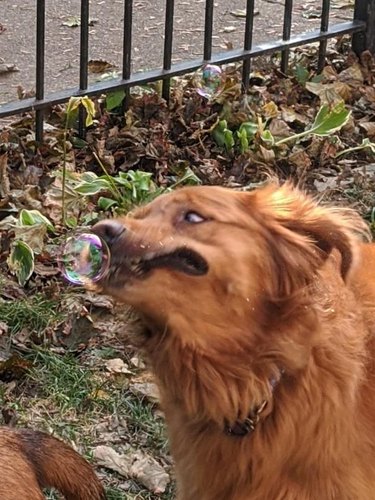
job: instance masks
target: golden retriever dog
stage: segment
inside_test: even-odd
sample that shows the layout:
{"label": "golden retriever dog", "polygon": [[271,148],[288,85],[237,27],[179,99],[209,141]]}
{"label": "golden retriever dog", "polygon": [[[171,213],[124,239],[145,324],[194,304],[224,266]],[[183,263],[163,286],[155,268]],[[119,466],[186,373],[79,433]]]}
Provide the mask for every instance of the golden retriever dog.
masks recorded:
{"label": "golden retriever dog", "polygon": [[48,487],[53,487],[60,491],[67,500],[106,500],[104,490],[88,462],[70,447],[61,441],[49,435],[42,432],[25,429],[18,430],[0,426],[0,500],[45,500],[42,489]]}
{"label": "golden retriever dog", "polygon": [[112,255],[110,269],[97,285],[98,289],[133,307],[143,318],[146,330],[136,339],[148,358],[160,389],[175,464],[179,500],[375,500],[375,376],[374,353],[375,305],[375,248],[361,241],[369,239],[367,227],[357,214],[349,209],[324,207],[287,183],[283,187],[269,186],[250,192],[240,192],[218,187],[187,187],[162,196],[124,218],[99,222],[93,231],[107,241]]}

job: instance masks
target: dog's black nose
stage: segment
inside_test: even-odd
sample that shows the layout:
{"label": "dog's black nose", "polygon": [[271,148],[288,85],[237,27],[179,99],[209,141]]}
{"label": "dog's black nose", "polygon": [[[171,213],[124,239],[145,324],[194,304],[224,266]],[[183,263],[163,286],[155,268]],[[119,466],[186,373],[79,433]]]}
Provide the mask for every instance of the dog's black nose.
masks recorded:
{"label": "dog's black nose", "polygon": [[115,220],[104,220],[94,225],[92,229],[94,233],[103,239],[109,246],[115,243],[118,238],[124,233],[126,229],[124,225],[119,222]]}

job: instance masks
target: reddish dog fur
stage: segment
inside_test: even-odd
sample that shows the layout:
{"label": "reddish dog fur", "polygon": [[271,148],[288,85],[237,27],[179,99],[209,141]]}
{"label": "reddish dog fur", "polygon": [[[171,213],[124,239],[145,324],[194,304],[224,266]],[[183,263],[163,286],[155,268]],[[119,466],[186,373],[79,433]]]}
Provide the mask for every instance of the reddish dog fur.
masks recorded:
{"label": "reddish dog fur", "polygon": [[61,441],[44,433],[27,429],[17,430],[4,427],[0,427],[0,500],[45,500],[42,489],[48,487],[54,487],[62,493],[67,500],[106,500],[104,490],[88,462],[70,447]]}
{"label": "reddish dog fur", "polygon": [[[375,282],[370,273],[375,267],[375,248],[360,241],[369,237],[365,223],[352,210],[324,207],[287,183],[282,187],[269,186],[249,193],[214,187],[185,188],[160,197],[122,220],[101,222],[94,229],[111,247],[113,265],[97,287],[140,312],[148,330],[137,338],[148,358],[160,388],[176,470],[179,500],[372,500],[375,496],[375,369],[374,361]],[[225,433],[228,428],[233,429],[263,403],[267,403],[254,430],[242,436]],[[192,252],[195,263],[189,263],[185,252]],[[185,263],[176,265],[183,248]],[[195,275],[187,271],[190,264],[198,269]]]}

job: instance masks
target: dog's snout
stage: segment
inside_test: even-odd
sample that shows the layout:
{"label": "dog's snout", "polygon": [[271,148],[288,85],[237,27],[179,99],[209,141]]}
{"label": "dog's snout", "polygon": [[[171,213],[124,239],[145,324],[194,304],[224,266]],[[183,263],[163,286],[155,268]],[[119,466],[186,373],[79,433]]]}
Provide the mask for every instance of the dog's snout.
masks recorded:
{"label": "dog's snout", "polygon": [[94,225],[93,232],[104,240],[109,246],[114,244],[118,239],[126,230],[125,226],[121,223],[115,220],[104,220]]}

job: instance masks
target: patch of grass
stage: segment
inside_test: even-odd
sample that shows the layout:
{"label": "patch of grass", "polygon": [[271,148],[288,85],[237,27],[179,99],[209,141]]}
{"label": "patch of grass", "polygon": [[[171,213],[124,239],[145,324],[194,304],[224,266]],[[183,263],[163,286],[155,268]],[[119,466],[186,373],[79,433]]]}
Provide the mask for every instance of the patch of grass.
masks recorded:
{"label": "patch of grass", "polygon": [[125,491],[120,489],[111,487],[106,489],[107,499],[110,500],[155,500],[155,498],[162,500],[172,500],[175,498],[176,494],[173,484],[169,486],[166,491],[163,495],[156,495],[145,489],[138,487],[135,482],[130,482],[129,490]]}
{"label": "patch of grass", "polygon": [[8,326],[10,334],[14,335],[21,331],[23,328],[27,328],[30,332],[41,335],[47,327],[60,319],[57,302],[47,299],[41,294],[37,294],[32,297],[28,298],[9,301],[0,300],[0,315],[1,321],[5,322]]}
{"label": "patch of grass", "polygon": [[[165,463],[167,456],[167,444],[163,419],[155,413],[156,405],[144,398],[133,393],[128,387],[129,379],[110,375],[103,368],[103,359],[113,356],[116,352],[109,348],[99,354],[97,350],[88,357],[86,352],[82,357],[69,354],[61,355],[49,349],[35,348],[27,356],[33,364],[28,378],[22,382],[22,393],[17,392],[11,401],[7,395],[7,406],[13,408],[20,417],[20,425],[30,425],[51,432],[69,442],[75,443],[82,454],[92,463],[92,450],[98,443],[103,444],[102,431],[112,437],[115,449],[119,444],[142,450]],[[108,500],[153,500],[155,496],[131,478],[124,478],[113,472],[105,471]],[[174,498],[172,483],[166,493],[157,497],[163,500],[170,500]],[[61,499],[56,492],[47,491],[47,498],[51,500]],[[111,439],[106,438],[105,444],[111,447]]]}
{"label": "patch of grass", "polygon": [[29,376],[34,384],[39,397],[41,396],[56,406],[61,413],[72,411],[76,413],[83,413],[87,416],[97,417],[102,414],[119,415],[126,419],[129,431],[136,436],[140,434],[150,437],[159,450],[165,442],[163,421],[154,415],[155,405],[147,402],[144,397],[138,397],[126,388],[126,382],[118,384],[108,377],[100,377],[101,374],[82,366],[78,358],[70,354],[60,355],[45,349],[35,349],[30,357],[34,365]]}
{"label": "patch of grass", "polygon": [[91,372],[80,365],[79,360],[69,353],[62,356],[45,349],[35,349],[31,357],[34,365],[30,372],[30,378],[36,384],[42,383],[39,389],[44,397],[50,399],[58,408],[61,414],[73,409],[77,412],[85,411],[90,402],[90,396],[94,395],[95,387]]}
{"label": "patch of grass", "polygon": [[44,494],[46,498],[46,500],[58,500],[62,499],[62,497],[56,490],[50,489],[46,489],[44,492]]}
{"label": "patch of grass", "polygon": [[116,488],[107,488],[106,491],[107,500],[124,500],[125,496],[124,495],[124,491]]}
{"label": "patch of grass", "polygon": [[126,419],[129,432],[138,440],[139,444],[152,449],[158,452],[167,453],[167,443],[164,422],[160,417],[154,415],[155,406],[148,403],[142,398],[134,396],[131,392],[124,393],[124,395],[119,409]]}

